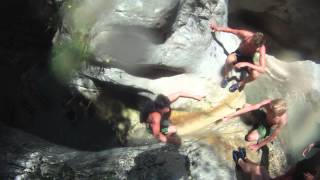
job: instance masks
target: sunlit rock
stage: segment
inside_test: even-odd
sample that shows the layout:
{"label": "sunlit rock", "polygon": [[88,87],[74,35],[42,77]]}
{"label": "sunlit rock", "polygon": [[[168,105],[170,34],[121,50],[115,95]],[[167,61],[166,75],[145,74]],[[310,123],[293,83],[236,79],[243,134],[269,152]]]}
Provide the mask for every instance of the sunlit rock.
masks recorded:
{"label": "sunlit rock", "polygon": [[[288,167],[286,155],[299,157],[298,153],[307,141],[315,140],[318,124],[318,116],[319,88],[317,64],[310,61],[288,63],[269,56],[267,73],[256,81],[247,85],[244,92],[231,93],[219,86],[221,79],[221,69],[228,53],[233,52],[241,41],[236,37],[224,32],[212,33],[208,25],[213,21],[222,26],[227,26],[228,7],[225,0],[211,1],[205,0],[167,1],[144,0],[134,1],[91,1],[67,1],[61,8],[63,17],[60,28],[54,40],[50,70],[54,77],[48,76],[36,68],[31,70],[22,77],[24,81],[33,83],[21,85],[23,98],[18,107],[16,117],[24,128],[39,127],[34,134],[41,133],[53,144],[14,130],[4,127],[2,132],[7,132],[6,136],[1,136],[1,143],[9,148],[0,149],[2,161],[7,167],[2,174],[23,179],[58,177],[64,179],[91,178],[143,179],[147,178],[182,179],[234,179],[237,173],[231,154],[232,150],[249,145],[243,138],[250,128],[237,118],[228,123],[222,122],[221,118],[241,107],[247,102],[254,103],[267,98],[285,98],[289,105],[289,122],[278,139],[259,152],[248,151],[248,157],[254,161],[266,166],[272,176],[282,174]],[[139,121],[139,110],[145,101],[152,100],[158,93],[169,94],[178,91],[186,91],[191,93],[208,95],[203,101],[188,99],[180,99],[172,105],[172,123],[177,126],[178,134],[182,140],[182,146],[166,146],[160,143],[146,131],[146,126]],[[250,3],[263,14],[274,2],[263,1],[263,3]],[[60,93],[60,88],[69,89],[68,93]],[[50,92],[43,97],[41,91]],[[47,82],[54,82],[49,86],[45,86]],[[119,148],[121,144],[129,147]]]}

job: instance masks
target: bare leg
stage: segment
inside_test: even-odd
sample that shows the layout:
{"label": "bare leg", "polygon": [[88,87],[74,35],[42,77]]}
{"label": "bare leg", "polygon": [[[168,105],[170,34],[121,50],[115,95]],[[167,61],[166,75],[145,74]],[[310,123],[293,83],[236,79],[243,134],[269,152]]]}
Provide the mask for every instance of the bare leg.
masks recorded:
{"label": "bare leg", "polygon": [[250,174],[252,180],[269,180],[270,178],[270,177],[267,171],[264,166],[259,166],[258,164],[254,163],[248,159],[242,160],[244,159],[239,159],[238,163],[242,170],[246,173]]}
{"label": "bare leg", "polygon": [[259,134],[257,130],[252,130],[254,131],[250,131],[246,136],[246,141],[252,142],[257,141],[258,141],[259,137]]}
{"label": "bare leg", "polygon": [[228,55],[224,66],[223,69],[223,78],[227,78],[227,77],[229,73],[233,68],[233,64],[237,61],[237,58],[235,53],[232,53]]}

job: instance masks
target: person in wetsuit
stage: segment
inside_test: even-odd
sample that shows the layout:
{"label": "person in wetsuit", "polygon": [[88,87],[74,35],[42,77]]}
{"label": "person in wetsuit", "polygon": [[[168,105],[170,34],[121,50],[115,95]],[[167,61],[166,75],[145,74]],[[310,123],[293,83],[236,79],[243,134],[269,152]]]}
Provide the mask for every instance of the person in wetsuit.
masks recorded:
{"label": "person in wetsuit", "polygon": [[[236,83],[230,86],[229,90],[232,92],[236,91],[237,89],[242,90],[246,83],[250,82],[256,79],[265,72],[266,62],[266,55],[265,38],[262,32],[258,32],[254,33],[246,30],[234,29],[227,27],[219,27],[213,22],[210,27],[214,31],[228,32],[236,35],[242,40],[238,48],[235,52],[230,53],[227,57],[225,64],[223,68],[223,79],[221,83],[221,87],[224,88],[227,86],[229,81],[228,76],[229,73],[234,67],[239,70],[243,70],[248,72],[248,76]],[[260,54],[259,60],[259,64],[253,62],[253,58],[256,51]]]}

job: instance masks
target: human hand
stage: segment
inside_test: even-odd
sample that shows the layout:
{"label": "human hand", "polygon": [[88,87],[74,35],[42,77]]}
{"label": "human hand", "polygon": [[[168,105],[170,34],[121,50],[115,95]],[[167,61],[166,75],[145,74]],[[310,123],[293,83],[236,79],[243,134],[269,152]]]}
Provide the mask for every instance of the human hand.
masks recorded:
{"label": "human hand", "polygon": [[215,22],[213,22],[210,24],[210,28],[214,31],[218,31],[218,27]]}
{"label": "human hand", "polygon": [[250,150],[256,151],[261,148],[260,147],[258,144],[257,144],[252,144],[248,146]]}
{"label": "human hand", "polygon": [[311,150],[314,146],[314,143],[312,143],[308,145],[303,151],[302,156],[305,157],[306,157],[306,156]]}

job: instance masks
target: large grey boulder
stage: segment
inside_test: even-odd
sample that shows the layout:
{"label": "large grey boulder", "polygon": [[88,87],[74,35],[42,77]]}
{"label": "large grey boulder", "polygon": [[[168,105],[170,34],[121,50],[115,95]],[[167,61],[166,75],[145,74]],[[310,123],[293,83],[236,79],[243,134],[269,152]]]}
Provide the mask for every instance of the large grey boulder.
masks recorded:
{"label": "large grey boulder", "polygon": [[171,145],[158,144],[146,146],[119,148],[97,152],[79,151],[65,147],[53,144],[21,131],[6,127],[1,125],[1,133],[3,133],[0,139],[1,150],[0,177],[3,179],[98,179],[188,179],[192,178],[197,179],[234,179],[234,174],[231,169],[221,162],[212,149],[206,145],[199,143],[190,141],[179,147]]}

